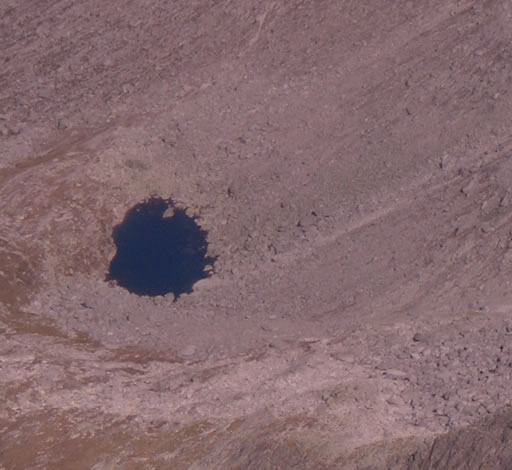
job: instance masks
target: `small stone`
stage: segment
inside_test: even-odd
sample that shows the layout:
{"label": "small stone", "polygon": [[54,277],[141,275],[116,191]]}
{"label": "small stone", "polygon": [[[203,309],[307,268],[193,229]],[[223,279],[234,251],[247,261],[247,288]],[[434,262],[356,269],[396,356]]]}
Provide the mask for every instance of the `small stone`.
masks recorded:
{"label": "small stone", "polygon": [[383,371],[386,371],[387,369],[391,369],[392,367],[391,361],[384,360],[376,366],[375,365],[375,369]]}
{"label": "small stone", "polygon": [[192,344],[189,344],[183,349],[182,354],[185,356],[189,356],[193,355],[196,351],[196,347]]}
{"label": "small stone", "polygon": [[422,334],[421,333],[418,333],[414,334],[413,338],[412,338],[414,342],[420,342],[425,339],[424,338]]}
{"label": "small stone", "polygon": [[70,121],[66,118],[62,117],[57,120],[57,128],[63,130],[67,129],[71,127],[71,125]]}
{"label": "small stone", "polygon": [[133,90],[133,86],[130,84],[128,83],[124,83],[121,88],[123,93],[126,94],[128,94],[132,92]]}
{"label": "small stone", "polygon": [[385,375],[389,377],[394,380],[406,378],[409,375],[405,372],[397,369],[389,369],[385,371]]}
{"label": "small stone", "polygon": [[354,364],[355,363],[355,359],[354,357],[350,355],[346,355],[339,358],[342,361],[350,364]]}
{"label": "small stone", "polygon": [[393,406],[401,406],[405,405],[405,400],[404,402],[403,398],[398,395],[392,395],[386,399],[386,403]]}
{"label": "small stone", "polygon": [[169,218],[173,217],[175,213],[175,209],[173,206],[169,206],[165,211],[163,215],[161,216],[164,218]]}

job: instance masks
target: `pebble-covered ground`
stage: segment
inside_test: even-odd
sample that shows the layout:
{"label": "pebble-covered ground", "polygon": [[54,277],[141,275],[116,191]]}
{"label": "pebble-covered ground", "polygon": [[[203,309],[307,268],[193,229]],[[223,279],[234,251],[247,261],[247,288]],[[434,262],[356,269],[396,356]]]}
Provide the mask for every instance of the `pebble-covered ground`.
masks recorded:
{"label": "pebble-covered ground", "polygon": [[[508,0],[300,1],[148,0],[130,3],[68,0],[45,2],[4,0],[0,5],[0,461],[0,470],[37,469],[349,469],[511,468],[512,283],[512,100],[512,6]],[[152,197],[170,198],[207,233],[209,274],[181,296],[138,296],[105,279],[116,250],[112,232],[132,207]]]}

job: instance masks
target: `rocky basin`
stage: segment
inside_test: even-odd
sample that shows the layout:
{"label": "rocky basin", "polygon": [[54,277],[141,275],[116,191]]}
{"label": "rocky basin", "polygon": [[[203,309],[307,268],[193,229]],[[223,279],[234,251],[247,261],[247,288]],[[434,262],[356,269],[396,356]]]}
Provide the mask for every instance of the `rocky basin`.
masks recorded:
{"label": "rocky basin", "polygon": [[[0,10],[0,469],[220,469],[512,469],[512,4],[507,0],[287,1],[149,0],[134,2],[3,0]],[[172,200],[176,210],[192,219],[206,236],[204,274],[190,289],[164,295],[136,295],[107,275],[116,251],[114,232],[134,206],[154,200]]]}

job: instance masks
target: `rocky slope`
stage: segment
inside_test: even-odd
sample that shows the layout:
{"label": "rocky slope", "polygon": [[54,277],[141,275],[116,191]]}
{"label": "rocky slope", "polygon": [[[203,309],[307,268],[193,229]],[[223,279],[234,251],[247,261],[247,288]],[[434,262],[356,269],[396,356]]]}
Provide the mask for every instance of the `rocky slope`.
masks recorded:
{"label": "rocky slope", "polygon": [[[0,397],[0,469],[255,468],[350,469],[511,468],[512,292],[511,165],[512,7],[507,0],[344,1],[149,1],[132,3],[62,0],[51,2],[5,0],[0,7],[0,349]],[[199,282],[189,296],[139,297],[104,279],[115,250],[111,232],[131,206],[152,196],[174,199],[208,231],[209,255],[217,258],[213,275]]]}

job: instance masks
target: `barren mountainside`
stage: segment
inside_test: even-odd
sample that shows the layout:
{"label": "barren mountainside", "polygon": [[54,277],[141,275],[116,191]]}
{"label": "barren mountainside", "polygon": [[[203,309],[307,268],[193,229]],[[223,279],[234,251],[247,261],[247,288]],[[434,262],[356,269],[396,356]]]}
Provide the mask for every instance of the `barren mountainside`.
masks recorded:
{"label": "barren mountainside", "polygon": [[[345,469],[512,469],[512,4],[507,0],[315,0],[75,1],[2,0],[0,8],[0,470],[65,469]],[[196,282],[164,295],[136,295],[108,271],[121,250],[114,234],[131,213],[149,201],[173,201],[157,215],[166,221],[178,213],[200,231],[200,249],[182,239],[186,265],[202,256]],[[155,263],[176,259],[166,251]]]}

